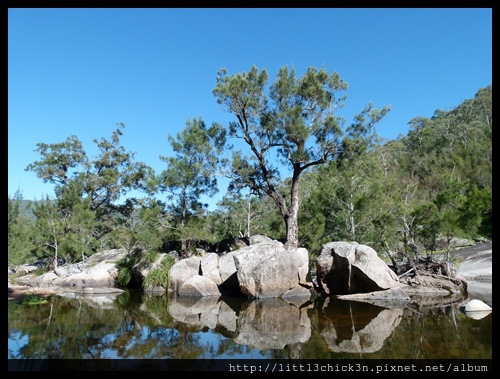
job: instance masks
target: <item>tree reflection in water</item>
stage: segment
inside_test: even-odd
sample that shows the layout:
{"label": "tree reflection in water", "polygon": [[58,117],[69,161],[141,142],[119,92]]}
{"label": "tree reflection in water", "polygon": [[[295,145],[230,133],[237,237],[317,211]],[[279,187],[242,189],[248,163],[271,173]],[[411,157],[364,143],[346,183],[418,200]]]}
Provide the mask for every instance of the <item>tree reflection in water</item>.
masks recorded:
{"label": "tree reflection in water", "polygon": [[128,291],[117,296],[52,296],[47,304],[29,306],[13,303],[8,304],[8,359],[40,358],[91,359],[124,358],[145,359],[179,359],[262,358],[308,359],[368,358],[381,359],[429,359],[492,358],[492,314],[478,320],[468,317],[459,310],[460,301],[452,299],[435,299],[417,298],[406,304],[389,303],[369,303],[326,298],[256,299],[213,297],[192,298],[188,297],[176,298],[163,295],[145,294],[139,291]]}

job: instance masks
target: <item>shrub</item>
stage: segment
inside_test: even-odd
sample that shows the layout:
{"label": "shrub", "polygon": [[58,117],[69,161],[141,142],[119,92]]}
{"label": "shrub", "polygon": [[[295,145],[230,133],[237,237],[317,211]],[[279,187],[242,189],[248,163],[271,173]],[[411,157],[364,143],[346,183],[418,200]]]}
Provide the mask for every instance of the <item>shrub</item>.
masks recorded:
{"label": "shrub", "polygon": [[143,288],[151,288],[160,286],[168,289],[170,286],[170,270],[175,262],[175,258],[171,256],[167,255],[162,262],[160,267],[150,270],[145,279],[143,283]]}

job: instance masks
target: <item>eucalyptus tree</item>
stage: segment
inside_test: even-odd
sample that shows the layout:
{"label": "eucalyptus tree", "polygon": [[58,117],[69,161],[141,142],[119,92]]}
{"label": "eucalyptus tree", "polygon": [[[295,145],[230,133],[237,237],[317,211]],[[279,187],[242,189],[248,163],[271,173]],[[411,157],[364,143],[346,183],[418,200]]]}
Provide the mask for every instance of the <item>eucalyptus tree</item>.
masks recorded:
{"label": "eucalyptus tree", "polygon": [[243,195],[239,193],[227,193],[221,200],[217,202],[217,209],[212,212],[214,230],[221,239],[228,238],[236,238],[250,235],[250,225],[252,217],[251,202],[251,194],[248,194],[248,201],[246,201]]}
{"label": "eucalyptus tree", "polygon": [[[470,182],[468,179],[462,180],[450,176],[445,189],[439,193],[433,201],[439,212],[439,231],[442,236],[446,238],[447,246],[446,250],[449,251],[450,243],[452,238],[458,236],[474,236],[480,224],[482,208],[480,204],[471,192],[470,187]],[[470,209],[471,204],[477,206]]]}
{"label": "eucalyptus tree", "polygon": [[393,253],[400,249],[401,243],[408,234],[408,230],[400,226],[408,225],[409,215],[415,200],[415,183],[408,177],[406,169],[407,157],[403,144],[397,140],[391,140],[378,148],[376,152],[378,159],[378,168],[379,174],[376,188],[380,188],[377,200],[372,203],[370,215],[372,231],[373,237],[369,239],[375,242],[373,246],[377,251],[384,251],[389,257],[395,266],[395,259]]}
{"label": "eucalyptus tree", "polygon": [[167,168],[158,176],[159,188],[160,192],[167,193],[168,199],[172,201],[170,208],[171,212],[179,221],[178,229],[185,249],[185,242],[189,239],[194,238],[193,231],[188,228],[188,224],[192,216],[199,215],[207,205],[201,202],[201,195],[212,196],[218,191],[217,182],[217,171],[226,142],[226,130],[215,122],[208,128],[202,118],[195,119],[188,119],[185,128],[174,137],[168,134],[168,140],[175,154],[173,157],[160,155],[160,159],[167,164]]}
{"label": "eucalyptus tree", "polygon": [[262,234],[273,238],[281,235],[279,229],[276,225],[277,215],[269,198],[260,198],[250,193],[245,194],[229,192],[217,203],[217,207],[210,215],[210,223],[215,234],[219,239],[245,237],[249,237],[256,234]]}
{"label": "eucalyptus tree", "polygon": [[439,232],[444,235],[461,234],[472,237],[479,231],[490,235],[491,218],[492,148],[492,87],[488,86],[479,90],[473,99],[468,99],[450,111],[436,111],[431,119],[416,117],[411,120],[408,136],[401,139],[404,152],[402,162],[406,172],[402,171],[402,175],[412,181],[417,192],[415,199],[424,202],[432,202],[438,206],[441,219]]}
{"label": "eucalyptus tree", "polygon": [[60,251],[62,243],[65,238],[65,234],[66,225],[70,216],[69,212],[60,211],[52,200],[47,195],[44,200],[35,203],[33,210],[36,220],[34,229],[35,233],[34,243],[36,247],[36,254],[40,257],[54,257],[54,270],[57,270],[58,261],[60,257]]}
{"label": "eucalyptus tree", "polygon": [[[342,106],[346,97],[343,93],[349,86],[336,72],[329,74],[325,68],[318,69],[311,66],[302,77],[296,77],[294,67],[290,70],[286,66],[279,69],[276,79],[269,87],[269,96],[265,95],[268,78],[267,70],[259,70],[255,65],[249,71],[228,76],[225,68],[219,70],[216,77],[216,86],[213,91],[218,103],[226,111],[235,116],[235,121],[229,122],[229,135],[243,140],[249,149],[250,156],[245,155],[239,150],[233,151],[231,170],[231,188],[239,189],[246,187],[256,194],[264,194],[270,197],[277,206],[286,226],[286,248],[296,248],[299,243],[298,215],[299,211],[299,185],[301,174],[314,166],[321,165],[337,157],[343,148],[342,137],[345,120],[341,117],[334,115],[334,111]],[[379,112],[370,103],[355,119],[353,125],[359,130],[368,129],[383,118],[389,109],[385,107]],[[281,193],[277,187],[283,169],[291,170],[291,185],[289,194]]]}

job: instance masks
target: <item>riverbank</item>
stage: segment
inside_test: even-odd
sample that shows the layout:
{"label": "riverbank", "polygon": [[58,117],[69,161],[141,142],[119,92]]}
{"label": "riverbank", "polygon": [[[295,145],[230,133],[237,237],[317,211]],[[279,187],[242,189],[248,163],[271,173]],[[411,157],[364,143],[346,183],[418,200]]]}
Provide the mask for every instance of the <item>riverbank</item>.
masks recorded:
{"label": "riverbank", "polygon": [[[459,265],[458,274],[470,282],[469,291],[478,298],[482,299],[486,296],[489,301],[485,301],[491,305],[491,290],[490,292],[492,277],[492,242],[476,244],[475,246],[458,250],[451,252],[452,256],[459,261]],[[37,287],[14,285],[9,281],[8,284],[8,301],[14,301],[18,302],[23,300],[27,295],[35,295],[45,297],[56,294],[55,290],[45,287]]]}

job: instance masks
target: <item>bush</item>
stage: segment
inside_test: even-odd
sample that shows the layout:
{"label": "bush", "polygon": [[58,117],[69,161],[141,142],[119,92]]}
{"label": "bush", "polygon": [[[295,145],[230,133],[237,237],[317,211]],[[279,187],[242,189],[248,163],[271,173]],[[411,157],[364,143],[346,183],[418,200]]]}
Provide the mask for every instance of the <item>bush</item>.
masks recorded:
{"label": "bush", "polygon": [[175,262],[175,258],[171,256],[167,255],[162,262],[160,267],[150,270],[143,283],[143,287],[145,288],[162,287],[166,289],[170,288],[170,270]]}

